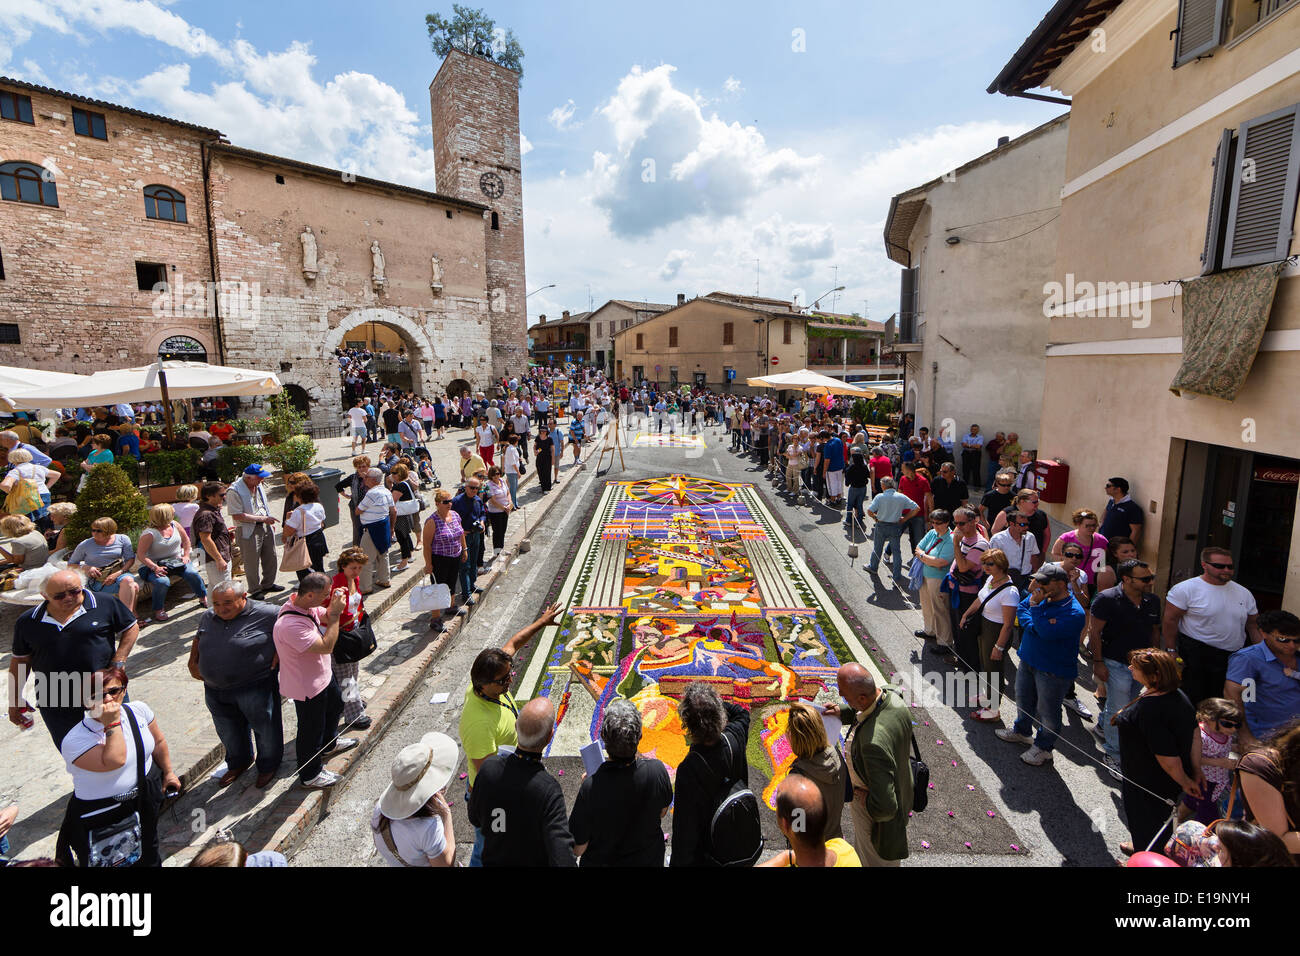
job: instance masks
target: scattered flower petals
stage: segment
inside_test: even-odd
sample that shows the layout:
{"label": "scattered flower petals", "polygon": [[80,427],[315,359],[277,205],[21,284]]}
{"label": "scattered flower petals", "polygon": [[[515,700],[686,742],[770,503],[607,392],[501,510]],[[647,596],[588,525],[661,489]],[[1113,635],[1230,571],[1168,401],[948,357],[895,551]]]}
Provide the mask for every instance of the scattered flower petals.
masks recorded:
{"label": "scattered flower petals", "polygon": [[969,849],[969,848],[973,848],[971,842],[967,841],[968,842],[964,842],[964,846]]}
{"label": "scattered flower petals", "polygon": [[909,811],[908,814],[908,816],[909,818],[914,816],[914,815],[913,811]]}
{"label": "scattered flower petals", "polygon": [[996,818],[996,813],[992,810],[987,810],[986,815],[990,818]]}
{"label": "scattered flower petals", "polygon": [[935,789],[935,784],[933,783],[929,783],[928,786],[929,789]]}
{"label": "scattered flower petals", "polygon": [[926,726],[930,726],[930,722],[928,721],[924,721],[924,725]]}
{"label": "scattered flower petals", "polygon": [[462,773],[459,775],[459,779],[463,779],[462,780],[467,778],[467,773]]}
{"label": "scattered flower petals", "polygon": [[1015,852],[1020,852],[1020,847],[1015,844],[1010,844],[1010,849]]}
{"label": "scattered flower petals", "polygon": [[923,849],[930,849],[931,845],[929,841],[924,841],[924,840],[920,842]]}
{"label": "scattered flower petals", "polygon": [[936,739],[936,745],[942,746],[945,743],[940,739]]}
{"label": "scattered flower petals", "polygon": [[562,770],[558,770],[557,773],[558,776],[562,776],[564,775],[564,771]]}
{"label": "scattered flower petals", "polygon": [[958,763],[955,759],[954,761],[953,759],[952,764],[953,767],[957,767]]}
{"label": "scattered flower petals", "polygon": [[967,784],[966,786],[968,790],[969,791],[973,791],[977,788],[973,785]]}
{"label": "scattered flower petals", "polygon": [[947,813],[948,817],[952,818],[955,817],[955,811],[949,810]]}

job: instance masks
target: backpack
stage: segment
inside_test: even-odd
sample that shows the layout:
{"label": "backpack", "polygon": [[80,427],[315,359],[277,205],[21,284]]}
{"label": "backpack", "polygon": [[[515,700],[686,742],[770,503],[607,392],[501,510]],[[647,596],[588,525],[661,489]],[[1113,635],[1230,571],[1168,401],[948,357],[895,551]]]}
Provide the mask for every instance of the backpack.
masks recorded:
{"label": "backpack", "polygon": [[714,864],[721,867],[751,867],[756,863],[763,849],[763,840],[757,799],[744,779],[731,779],[730,774],[734,761],[729,740],[724,736],[722,740],[726,748],[728,775],[722,778],[700,754],[700,760],[712,776],[721,782],[721,796],[711,818],[709,830],[709,849],[704,855]]}
{"label": "backpack", "polygon": [[15,483],[8,493],[5,502],[5,511],[11,515],[28,515],[41,509],[43,505],[40,489],[41,485],[33,478],[24,477],[18,472],[18,477]]}

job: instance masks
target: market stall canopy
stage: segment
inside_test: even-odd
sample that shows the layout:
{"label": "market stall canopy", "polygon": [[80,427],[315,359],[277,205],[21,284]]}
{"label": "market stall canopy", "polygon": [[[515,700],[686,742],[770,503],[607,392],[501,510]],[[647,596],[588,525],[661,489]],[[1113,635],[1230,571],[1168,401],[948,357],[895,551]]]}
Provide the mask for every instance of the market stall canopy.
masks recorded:
{"label": "market stall canopy", "polygon": [[283,385],[273,372],[180,361],[165,361],[142,367],[103,371],[87,376],[70,376],[71,381],[51,384],[13,397],[13,408],[24,409],[76,407],[163,400],[164,395],[161,371],[165,373],[166,397],[171,400],[217,397],[275,395],[281,391]]}
{"label": "market stall canopy", "polygon": [[882,396],[902,397],[903,388],[901,383],[871,382],[862,382],[857,384],[864,397],[871,398]]}
{"label": "market stall canopy", "polygon": [[794,390],[823,395],[827,394],[867,398],[874,397],[868,390],[806,369],[760,377],[748,378],[745,383],[752,387],[757,387]]}
{"label": "market stall canopy", "polygon": [[12,411],[25,409],[31,407],[18,402],[19,396],[55,386],[79,381],[88,377],[76,374],[45,371],[23,368],[0,366],[0,410]]}

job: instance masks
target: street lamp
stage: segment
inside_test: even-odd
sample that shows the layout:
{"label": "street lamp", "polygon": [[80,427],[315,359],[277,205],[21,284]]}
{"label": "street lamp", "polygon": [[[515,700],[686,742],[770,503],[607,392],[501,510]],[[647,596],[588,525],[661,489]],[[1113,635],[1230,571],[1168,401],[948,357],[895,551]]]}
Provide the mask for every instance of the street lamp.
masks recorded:
{"label": "street lamp", "polygon": [[537,293],[551,288],[555,288],[556,284],[552,283],[535,290],[531,293],[527,293],[526,299]]}
{"label": "street lamp", "polygon": [[813,309],[819,308],[820,299],[825,297],[825,296],[836,292],[845,290],[845,286],[841,285],[824,293],[816,298],[813,302]]}

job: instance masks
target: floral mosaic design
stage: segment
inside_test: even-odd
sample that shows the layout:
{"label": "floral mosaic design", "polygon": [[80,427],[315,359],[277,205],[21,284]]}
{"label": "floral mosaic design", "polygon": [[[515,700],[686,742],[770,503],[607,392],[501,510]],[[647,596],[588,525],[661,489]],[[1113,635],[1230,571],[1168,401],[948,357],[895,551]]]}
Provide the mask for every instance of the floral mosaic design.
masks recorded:
{"label": "floral mosaic design", "polygon": [[753,709],[750,748],[752,764],[771,777],[769,792],[784,777],[793,759],[786,736],[786,701],[835,697],[835,672],[845,660],[867,660],[867,655],[824,591],[810,576],[750,485],[729,485],[709,479],[677,475],[658,479],[608,483],[559,599],[569,606],[559,626],[546,631],[522,684],[523,691],[551,697],[562,712],[550,750],[572,755],[597,736],[606,705],[620,696],[634,702],[643,717],[642,754],[661,759],[673,774],[689,748],[677,715],[677,702],[688,683],[701,680],[713,685],[722,698]]}

